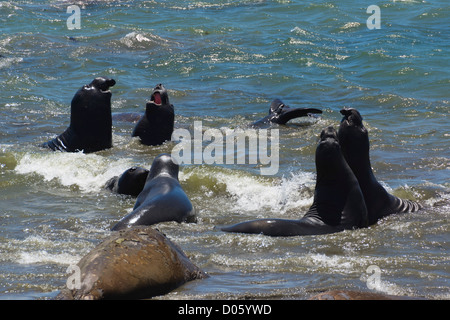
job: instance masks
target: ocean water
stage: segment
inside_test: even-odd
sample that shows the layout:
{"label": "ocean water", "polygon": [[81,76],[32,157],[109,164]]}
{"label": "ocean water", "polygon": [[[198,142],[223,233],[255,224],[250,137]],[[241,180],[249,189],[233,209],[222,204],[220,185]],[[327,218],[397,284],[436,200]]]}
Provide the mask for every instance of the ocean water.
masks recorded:
{"label": "ocean water", "polygon": [[[192,130],[195,121],[201,121],[204,130],[216,128],[224,132],[241,128],[266,115],[272,99],[279,98],[292,107],[313,107],[323,110],[321,117],[297,119],[287,125],[271,127],[279,130],[279,169],[274,175],[260,175],[261,164],[188,164],[181,166],[180,181],[198,211],[197,224],[162,223],[156,226],[183,249],[193,261],[212,277],[192,282],[156,299],[304,299],[328,289],[350,289],[434,299],[450,299],[450,261],[449,257],[450,179],[450,65],[450,6],[448,1],[322,1],[258,0],[175,1],[0,1],[0,299],[52,299],[66,282],[68,265],[75,264],[110,233],[109,228],[132,209],[135,199],[112,194],[103,189],[104,182],[135,164],[149,168],[155,156],[174,149],[176,140],[157,147],[146,147],[130,136],[135,124],[121,120],[113,123],[113,148],[92,154],[51,152],[38,146],[64,131],[69,124],[71,98],[80,87],[100,75],[112,77],[118,82],[112,89],[112,112],[142,112],[155,84],[165,84],[176,112],[176,127]],[[394,195],[422,202],[424,209],[416,213],[391,216],[368,228],[320,236],[272,238],[260,235],[226,234],[217,227],[251,219],[269,217],[295,219],[301,217],[312,203],[315,181],[314,155],[320,131],[330,125],[339,126],[341,107],[355,107],[362,113],[370,137],[372,166],[379,181]],[[380,29],[369,29],[367,21],[373,13],[366,10],[372,4],[380,8]],[[80,29],[70,29],[73,11],[66,12],[70,5],[79,6]],[[372,266],[378,267],[378,281],[370,284]]]}

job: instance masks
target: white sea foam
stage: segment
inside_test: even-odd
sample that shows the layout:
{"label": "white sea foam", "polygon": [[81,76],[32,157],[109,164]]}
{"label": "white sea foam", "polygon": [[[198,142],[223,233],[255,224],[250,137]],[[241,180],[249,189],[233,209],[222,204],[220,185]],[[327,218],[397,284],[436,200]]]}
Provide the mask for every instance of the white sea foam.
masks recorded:
{"label": "white sea foam", "polygon": [[310,183],[312,179],[312,174],[300,173],[288,178],[284,178],[278,183],[264,181],[260,181],[254,177],[229,176],[229,175],[222,177],[226,183],[228,191],[236,197],[235,209],[244,209],[248,211],[258,211],[262,209],[269,209],[272,211],[276,211],[283,213],[290,209],[307,206],[312,203],[312,198],[304,198],[300,193],[300,186],[306,183]]}
{"label": "white sea foam", "polygon": [[[299,172],[291,174],[291,176],[280,179],[269,179],[259,176],[246,175],[239,171],[234,171],[226,170],[213,173],[214,178],[218,183],[226,186],[226,191],[233,197],[233,201],[230,201],[231,209],[237,212],[257,211],[263,214],[272,211],[281,216],[289,210],[307,207],[312,204],[313,197],[308,195],[302,194],[302,187],[313,188],[315,181],[315,174],[306,172]],[[207,170],[202,171],[195,170],[186,174],[180,175],[180,180],[187,180],[191,174],[202,175],[210,175],[212,173]]]}
{"label": "white sea foam", "polygon": [[150,33],[140,33],[134,31],[127,34],[119,40],[124,45],[129,48],[148,48],[155,45],[161,45],[176,44],[171,41]]}
{"label": "white sea foam", "polygon": [[51,253],[45,250],[36,250],[38,251],[26,252],[21,252],[17,261],[20,264],[33,264],[44,263],[48,264],[48,263],[64,265],[73,265],[77,263],[81,258],[81,256],[75,255],[72,253]]}
{"label": "white sea foam", "polygon": [[7,68],[16,63],[19,63],[23,61],[23,58],[2,58],[4,59],[0,59],[0,69]]}
{"label": "white sea foam", "polygon": [[[13,261],[19,264],[37,264],[48,263],[64,265],[72,264],[76,264],[82,257],[93,245],[84,241],[80,241],[76,240],[72,241],[60,240],[53,240],[49,239],[44,236],[32,235],[22,239],[10,239],[6,247],[0,247],[5,253],[2,257],[3,259]],[[11,248],[21,248],[18,250],[10,251]]]}
{"label": "white sea foam", "polygon": [[131,159],[124,159],[112,160],[100,155],[79,153],[72,153],[52,152],[54,153],[39,154],[25,153],[19,160],[15,169],[18,174],[30,174],[34,173],[43,176],[45,181],[56,180],[64,186],[69,186],[76,185],[84,192],[94,192],[102,189],[106,181],[112,177],[119,175],[125,170],[134,165]]}

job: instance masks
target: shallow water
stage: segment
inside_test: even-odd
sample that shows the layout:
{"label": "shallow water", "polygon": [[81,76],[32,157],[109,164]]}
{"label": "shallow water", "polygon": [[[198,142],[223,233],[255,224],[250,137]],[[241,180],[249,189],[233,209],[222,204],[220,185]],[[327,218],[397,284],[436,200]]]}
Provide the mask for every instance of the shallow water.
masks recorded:
{"label": "shallow water", "polygon": [[[323,110],[321,117],[296,120],[286,126],[279,126],[279,171],[273,176],[260,175],[261,164],[184,165],[181,169],[180,181],[197,209],[198,224],[163,223],[157,227],[181,247],[198,266],[212,276],[208,279],[191,282],[158,299],[205,299],[228,298],[305,299],[319,291],[331,289],[355,289],[435,299],[449,299],[450,128],[449,123],[449,5],[444,1],[387,1],[381,4],[381,29],[369,30],[366,25],[368,3],[356,4],[352,1],[318,1],[306,4],[300,1],[174,1],[2,1],[0,5],[0,299],[45,299],[54,297],[66,282],[68,266],[76,263],[107,235],[111,226],[132,209],[135,199],[115,195],[103,190],[104,182],[135,164],[148,168],[156,155],[174,150],[177,141],[156,147],[146,147],[130,136],[134,123],[119,121],[113,123],[113,148],[93,154],[49,152],[37,146],[63,132],[69,123],[71,100],[76,90],[100,74],[112,77],[118,82],[111,90],[113,113],[142,112],[153,87],[158,83],[165,84],[176,112],[176,127],[193,130],[194,121],[202,121],[203,129],[220,128],[223,133],[246,126],[265,115],[273,98],[279,98],[292,107],[313,107]],[[312,203],[315,180],[314,154],[320,131],[329,124],[337,127],[341,118],[339,111],[344,106],[357,108],[363,116],[370,135],[372,165],[378,179],[395,195],[419,201],[426,206],[420,212],[389,217],[368,228],[320,236],[283,238],[223,233],[217,227],[255,218],[271,217],[295,219],[300,217]],[[68,30],[66,9],[72,3],[81,8],[81,29]],[[372,264],[380,269],[380,280],[373,289],[367,288]]]}

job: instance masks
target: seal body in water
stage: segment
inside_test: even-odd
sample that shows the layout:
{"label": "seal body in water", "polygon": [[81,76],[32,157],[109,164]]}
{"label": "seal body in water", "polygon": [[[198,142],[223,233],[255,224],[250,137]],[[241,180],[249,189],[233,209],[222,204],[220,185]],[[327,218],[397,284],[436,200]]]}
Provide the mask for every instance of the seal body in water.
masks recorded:
{"label": "seal body in water", "polygon": [[289,121],[295,118],[303,117],[307,116],[311,114],[321,114],[322,112],[321,110],[313,108],[291,108],[285,104],[279,99],[274,99],[271,104],[269,110],[269,114],[265,117],[251,124],[251,127],[257,128],[269,124],[275,123],[284,125]]}
{"label": "seal body in water", "polygon": [[115,225],[113,226],[112,230],[119,230],[136,225],[152,225],[161,222],[169,221],[186,222],[196,222],[195,210],[190,200],[181,186],[178,179],[179,166],[169,154],[162,154],[155,158],[150,169],[144,188],[137,198],[133,211],[123,218]]}
{"label": "seal body in water", "polygon": [[85,153],[89,153],[107,149],[112,147],[112,127],[111,104],[111,91],[108,89],[116,84],[115,80],[104,77],[97,77],[88,85],[86,85],[77,91],[71,102],[71,114],[69,127],[61,134],[55,138],[43,144],[42,146],[56,151],[57,150],[69,152],[77,152],[82,151]]}
{"label": "seal body in water", "polygon": [[272,236],[291,236],[312,235],[333,233],[345,230],[363,227],[367,226],[367,210],[362,193],[357,180],[341,153],[336,131],[333,127],[328,127],[321,132],[320,141],[316,150],[316,166],[317,176],[313,204],[302,218],[298,220],[276,219],[259,219],[240,223],[222,228],[225,232],[257,233]]}
{"label": "seal body in water", "polygon": [[151,146],[160,145],[167,141],[170,141],[174,128],[174,108],[172,104],[170,104],[169,99],[168,92],[162,84],[158,84],[154,89],[149,102],[147,101],[145,113],[136,125],[132,133],[132,137],[139,137],[143,144]]}
{"label": "seal body in water", "polygon": [[414,201],[402,199],[388,193],[382,185],[377,180],[373,172],[371,165],[369,151],[369,141],[368,132],[362,122],[362,117],[356,109],[352,108],[345,108],[340,111],[344,116],[341,122],[338,133],[339,142],[341,146],[342,152],[347,162],[358,180],[360,186],[363,193],[368,212],[369,220],[369,224],[374,224],[380,219],[391,214],[400,213],[406,213],[418,211],[422,206]]}

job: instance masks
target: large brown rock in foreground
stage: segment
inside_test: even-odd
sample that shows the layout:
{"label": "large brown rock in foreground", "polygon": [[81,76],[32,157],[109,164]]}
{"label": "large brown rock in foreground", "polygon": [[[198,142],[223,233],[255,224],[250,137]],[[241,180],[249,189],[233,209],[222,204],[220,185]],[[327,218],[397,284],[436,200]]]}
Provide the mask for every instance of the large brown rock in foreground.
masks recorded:
{"label": "large brown rock in foreground", "polygon": [[87,255],[81,259],[77,265],[80,269],[80,282],[77,289],[70,290],[66,287],[62,290],[57,299],[95,300],[100,299],[135,299],[148,298],[167,293],[191,280],[209,277],[192,263],[178,246],[173,243],[162,233],[149,227],[142,226],[130,228],[115,232],[96,247]]}

